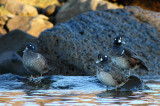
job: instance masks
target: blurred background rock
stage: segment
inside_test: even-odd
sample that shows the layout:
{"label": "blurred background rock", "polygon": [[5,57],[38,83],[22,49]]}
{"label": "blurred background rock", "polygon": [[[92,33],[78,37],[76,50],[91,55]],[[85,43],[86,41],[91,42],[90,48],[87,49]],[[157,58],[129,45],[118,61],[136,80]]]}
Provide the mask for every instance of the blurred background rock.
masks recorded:
{"label": "blurred background rock", "polygon": [[[144,48],[151,51],[151,47],[157,45],[159,48],[159,39],[160,33],[159,35],[160,27],[159,29],[160,21],[160,0],[148,0],[150,1],[142,0],[0,0],[0,58],[2,61],[0,60],[0,68],[4,69],[1,64],[1,63],[6,64],[3,66],[7,66],[7,63],[3,63],[9,60],[9,64],[16,64],[17,68],[17,73],[16,72],[16,67],[14,67],[14,73],[19,74],[18,68],[23,69],[21,66],[23,64],[19,63],[10,62],[13,56],[11,55],[13,54],[17,57],[17,61],[20,62],[22,61],[18,58],[22,56],[24,47],[27,42],[31,42],[35,43],[39,45],[39,52],[41,52],[46,56],[49,61],[51,66],[55,66],[57,70],[56,74],[70,75],[88,75],[95,71],[91,70],[93,67],[88,66],[88,63],[84,63],[82,62],[87,60],[80,61],[74,60],[78,63],[71,64],[69,63],[75,62],[73,60],[77,58],[76,56],[68,56],[68,54],[62,54],[67,56],[67,61],[63,61],[64,64],[52,62],[56,61],[54,57],[50,51],[55,52],[53,54],[61,56],[61,52],[56,48],[56,50],[51,50],[54,48],[47,48],[55,46],[57,41],[51,37],[56,31],[61,37],[55,39],[64,39],[63,43],[69,43],[65,45],[69,45],[71,43],[62,36],[68,36],[65,38],[72,38],[74,34],[80,33],[83,36],[84,30],[87,30],[87,33],[95,34],[89,31],[93,29],[84,29],[88,27],[84,27],[82,31],[78,32],[76,31],[69,36],[68,31],[62,31],[69,25],[73,25],[72,28],[76,27],[75,29],[82,25],[82,22],[78,26],[70,22],[75,22],[79,23],[83,17],[73,18],[83,13],[86,13],[83,18],[87,18],[89,13],[88,14],[85,12],[98,11],[103,11],[110,9],[117,9],[116,12],[120,14],[124,14],[126,16],[119,15],[113,12],[109,12],[105,15],[112,15],[110,16],[96,15],[94,18],[99,18],[102,22],[96,21],[93,17],[89,17],[91,22],[93,23],[89,23],[94,26],[95,23],[98,23],[97,29],[102,24],[109,23],[110,20],[112,24],[108,26],[110,27],[106,27],[108,31],[120,31],[121,27],[117,27],[116,23],[121,22],[120,24],[126,27],[127,25],[129,30],[123,33],[132,34],[131,32],[143,33],[147,30],[144,36],[139,38],[145,39],[149,39],[150,42],[156,42],[150,46]],[[133,19],[136,20],[136,23],[132,22],[126,25],[122,23],[120,20],[124,20],[128,21]],[[151,54],[151,58],[158,58],[152,63],[158,62],[159,58]],[[50,32],[46,35],[47,30],[43,31],[49,28],[52,28]],[[88,46],[88,48],[91,48],[93,42],[91,41]],[[144,46],[136,48],[135,46],[136,51],[143,48]],[[105,32],[104,27],[99,30],[101,32]],[[111,20],[110,18],[114,19],[116,16],[119,20]],[[112,33],[111,38],[118,35]],[[160,54],[159,50],[155,51],[156,47],[153,51]],[[152,36],[156,36],[156,40],[149,35],[152,34]],[[145,56],[148,54],[142,53],[138,53]],[[103,17],[109,19],[103,21]],[[71,49],[63,49],[67,52]],[[75,55],[81,55],[81,51]],[[6,56],[12,57],[7,60]],[[62,68],[67,69],[64,73]],[[83,26],[88,26],[85,22]],[[60,54],[55,54],[58,50]],[[134,26],[138,28],[129,28]],[[77,44],[77,42],[72,42],[73,44]],[[158,64],[156,70],[160,67]],[[67,70],[76,70],[71,72]],[[84,66],[79,68],[78,65]],[[122,32],[126,30],[122,28]],[[151,67],[155,67],[151,64],[150,65]],[[148,60],[144,57],[145,61]],[[128,19],[124,18],[128,16]],[[57,28],[58,26],[63,28]],[[137,29],[141,27],[143,29]],[[45,45],[41,45],[42,42]],[[64,45],[61,45],[62,48]],[[57,29],[57,31],[53,30]],[[41,33],[44,31],[42,35]],[[81,48],[82,50],[85,48]],[[85,66],[81,65],[85,64]],[[63,65],[63,67],[59,67]],[[41,37],[38,36],[41,35]]]}

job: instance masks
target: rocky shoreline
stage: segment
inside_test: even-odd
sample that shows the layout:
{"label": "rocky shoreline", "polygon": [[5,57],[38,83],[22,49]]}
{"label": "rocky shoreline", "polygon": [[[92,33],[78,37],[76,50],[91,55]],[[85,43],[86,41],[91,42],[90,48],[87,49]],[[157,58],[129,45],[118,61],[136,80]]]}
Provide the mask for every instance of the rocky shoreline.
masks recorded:
{"label": "rocky shoreline", "polygon": [[[37,44],[38,48],[38,52],[44,55],[48,62],[50,66],[54,68],[54,72],[47,73],[50,75],[73,75],[77,76],[88,75],[95,75],[97,67],[95,63],[98,53],[102,52],[108,55],[113,43],[113,40],[116,36],[121,35],[123,36],[126,43],[125,47],[126,47],[134,51],[144,62],[150,71],[140,70],[138,69],[133,72],[133,74],[141,77],[147,76],[151,76],[151,77],[160,75],[160,60],[159,56],[160,52],[160,35],[159,31],[160,13],[142,9],[142,8],[134,6],[127,6],[122,9],[117,6],[113,7],[106,6],[105,2],[102,0],[104,2],[95,2],[96,5],[103,4],[95,9],[93,8],[89,8],[83,11],[77,10],[73,16],[73,17],[68,16],[68,18],[64,17],[62,20],[63,15],[65,16],[66,13],[71,12],[69,9],[65,11],[60,10],[55,17],[57,17],[56,24],[51,23],[49,18],[43,15],[38,15],[38,13],[34,13],[37,15],[31,15],[25,16],[25,14],[19,16],[15,16],[11,18],[0,18],[0,26],[4,28],[5,27],[9,32],[5,35],[0,36],[0,74],[7,73],[11,73],[21,75],[23,76],[28,74],[24,68],[21,61],[22,56],[25,45],[27,42],[31,42]],[[66,3],[75,3],[71,0],[72,1],[65,3],[61,9],[65,10],[67,5],[70,6],[70,5]],[[75,5],[80,5],[85,6],[86,4],[90,4],[90,2],[82,5],[80,1]],[[126,73],[122,69],[121,72]],[[60,19],[60,14],[63,14]],[[23,24],[16,24],[21,22]],[[111,63],[110,65],[115,66]]]}

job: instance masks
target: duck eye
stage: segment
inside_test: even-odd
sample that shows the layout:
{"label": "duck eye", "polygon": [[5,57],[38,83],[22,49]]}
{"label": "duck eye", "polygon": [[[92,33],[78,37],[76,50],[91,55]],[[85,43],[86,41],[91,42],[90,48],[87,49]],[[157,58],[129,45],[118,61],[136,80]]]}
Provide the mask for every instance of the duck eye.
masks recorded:
{"label": "duck eye", "polygon": [[121,37],[118,41],[118,43],[121,43]]}

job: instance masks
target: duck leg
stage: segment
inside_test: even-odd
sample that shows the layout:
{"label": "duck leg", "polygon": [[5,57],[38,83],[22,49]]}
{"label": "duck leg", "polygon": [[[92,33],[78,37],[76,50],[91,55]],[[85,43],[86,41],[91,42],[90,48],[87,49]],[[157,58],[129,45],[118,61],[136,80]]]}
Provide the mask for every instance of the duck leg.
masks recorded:
{"label": "duck leg", "polygon": [[116,93],[118,88],[116,84],[115,91],[116,91]]}
{"label": "duck leg", "polygon": [[106,91],[108,91],[108,84],[106,87]]}
{"label": "duck leg", "polygon": [[40,76],[35,82],[36,83],[41,83],[42,77],[42,72]]}
{"label": "duck leg", "polygon": [[28,78],[30,82],[34,80],[34,77],[32,75]]}

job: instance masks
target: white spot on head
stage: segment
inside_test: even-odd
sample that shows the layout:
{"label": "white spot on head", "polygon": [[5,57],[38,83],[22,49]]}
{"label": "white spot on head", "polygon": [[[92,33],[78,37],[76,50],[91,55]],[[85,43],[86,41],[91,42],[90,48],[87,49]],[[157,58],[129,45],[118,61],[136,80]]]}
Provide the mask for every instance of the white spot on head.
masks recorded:
{"label": "white spot on head", "polygon": [[103,58],[100,58],[100,61],[103,61]]}
{"label": "white spot on head", "polygon": [[118,43],[121,43],[122,42],[121,37],[118,39]]}
{"label": "white spot on head", "polygon": [[106,59],[108,56],[105,55]]}

